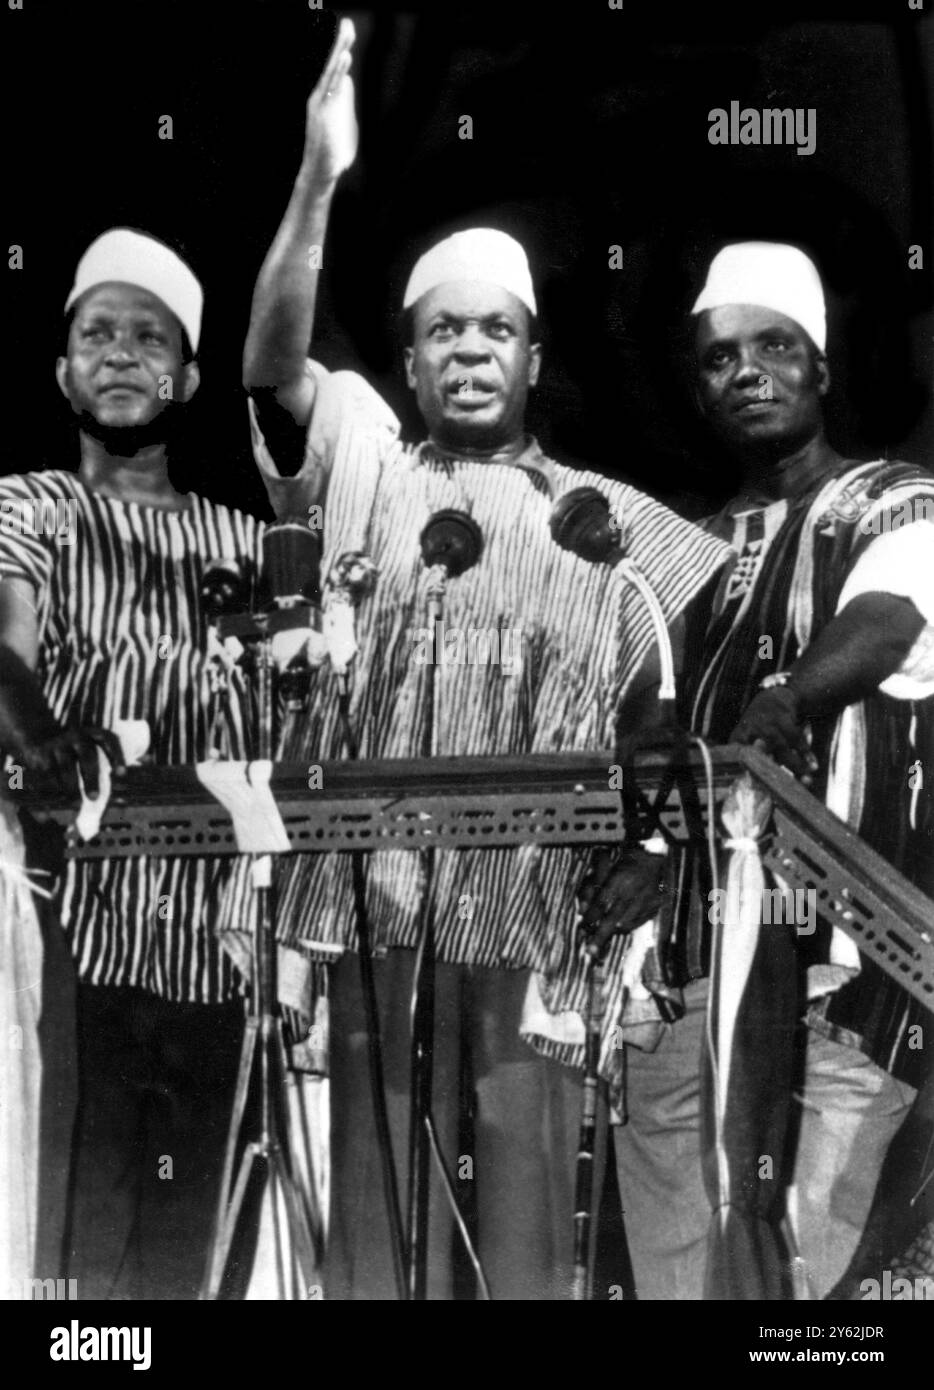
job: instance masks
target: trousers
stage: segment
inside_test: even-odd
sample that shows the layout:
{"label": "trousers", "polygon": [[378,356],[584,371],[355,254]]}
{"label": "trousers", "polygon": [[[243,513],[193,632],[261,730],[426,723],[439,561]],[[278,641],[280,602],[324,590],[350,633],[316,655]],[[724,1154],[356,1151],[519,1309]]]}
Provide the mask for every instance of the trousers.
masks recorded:
{"label": "trousers", "polygon": [[[696,981],[685,989],[686,1015],[668,1028],[654,1053],[627,1047],[627,1123],[614,1128],[617,1175],[637,1298],[649,1300],[699,1300],[703,1299],[707,1232],[712,1215],[702,1176],[700,1059],[704,1033],[708,981]],[[791,1100],[786,1223],[794,1254],[799,1257],[798,1296],[822,1299],[846,1270],[863,1232],[887,1150],[910,1108],[914,1090],[884,1072],[859,1051],[801,1027],[801,1083]]]}
{"label": "trousers", "polygon": [[910,1110],[915,1090],[886,1073],[858,1050],[807,1029],[804,1080],[794,1099],[798,1132],[792,1181],[788,1194],[788,1221],[802,1266],[803,1282],[800,1297],[822,1300],[843,1275],[853,1257],[867,1221],[882,1166],[891,1143]]}
{"label": "trousers", "polygon": [[171,1003],[139,989],[78,984],[77,1005],[79,1101],[73,1148],[67,1274],[77,1280],[78,1299],[196,1299],[201,1282],[212,1228],[243,1027],[242,1004]]}
{"label": "trousers", "polygon": [[[529,972],[440,964],[436,968],[433,1111],[441,1146],[462,1208],[475,1228],[477,1249],[494,1299],[558,1300],[570,1297],[572,1283],[574,1166],[580,1115],[580,1074],[534,1053],[517,1035]],[[331,985],[331,1190],[328,1249],[324,1267],[324,1298],[344,1300],[393,1300],[398,1298],[372,1107],[358,957],[347,954],[333,969]],[[410,1008],[415,952],[395,948],[374,964],[382,1033],[389,1118],[405,1216],[408,1167]],[[432,1301],[474,1296],[470,1280],[459,1277],[454,1218],[432,1164],[429,1213],[427,1295]]]}
{"label": "trousers", "polygon": [[685,1015],[677,1023],[667,1025],[657,1048],[652,1053],[632,1046],[626,1047],[626,1122],[613,1129],[618,1184],[623,1208],[623,1220],[638,1300],[701,1300],[703,1295],[710,1206],[704,1185],[701,1162],[701,1103],[700,1066],[706,1014],[707,980],[690,983],[684,990]]}

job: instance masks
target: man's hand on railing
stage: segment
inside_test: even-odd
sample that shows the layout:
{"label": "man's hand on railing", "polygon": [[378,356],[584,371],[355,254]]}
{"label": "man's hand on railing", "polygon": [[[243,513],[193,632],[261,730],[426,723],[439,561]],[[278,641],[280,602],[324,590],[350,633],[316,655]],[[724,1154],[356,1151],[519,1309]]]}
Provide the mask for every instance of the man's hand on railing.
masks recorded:
{"label": "man's hand on railing", "polygon": [[110,731],[98,727],[84,726],[57,729],[38,739],[30,739],[19,749],[19,759],[27,770],[49,780],[50,785],[55,784],[69,799],[77,800],[80,795],[78,776],[79,769],[86,794],[91,798],[96,798],[99,792],[99,767],[98,750],[103,750],[117,774],[123,771],[123,754],[117,737]]}
{"label": "man's hand on railing", "polygon": [[593,852],[589,868],[578,890],[582,932],[592,953],[599,956],[614,936],[628,934],[657,915],[663,900],[665,889],[665,858],[640,848],[641,847],[600,847]]}
{"label": "man's hand on railing", "polygon": [[616,728],[616,751],[618,763],[631,766],[638,753],[655,753],[669,758],[684,753],[688,740],[688,733],[678,724],[676,707],[674,701],[660,700],[656,697],[639,705],[627,704]]}
{"label": "man's hand on railing", "polygon": [[50,791],[55,786],[73,801],[79,799],[78,769],[81,773],[87,795],[95,798],[99,792],[98,749],[103,750],[116,772],[123,772],[124,759],[119,741],[113,732],[93,726],[61,725],[48,705],[37,677],[16,650],[0,643],[0,748],[28,771],[47,781]]}
{"label": "man's hand on railing", "polygon": [[753,746],[772,757],[801,780],[805,786],[810,786],[818,765],[809,745],[806,727],[801,717],[798,695],[789,684],[760,691],[751,701],[730,736],[730,742]]}

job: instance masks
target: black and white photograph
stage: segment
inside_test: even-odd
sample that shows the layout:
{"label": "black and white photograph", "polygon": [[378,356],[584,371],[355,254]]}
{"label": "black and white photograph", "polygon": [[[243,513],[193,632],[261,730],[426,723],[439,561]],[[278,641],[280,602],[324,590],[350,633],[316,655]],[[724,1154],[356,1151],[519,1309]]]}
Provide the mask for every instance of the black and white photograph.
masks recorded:
{"label": "black and white photograph", "polygon": [[[315,0],[244,0],[238,8],[168,0],[10,0],[4,5],[7,408],[0,491],[0,1300],[45,1305],[29,1364],[118,1361],[156,1372],[182,1354],[147,1309],[190,1329],[194,1302],[584,1301],[755,1305],[730,1337],[735,1363],[895,1361],[884,1303],[934,1301],[934,27],[931,1],[665,5],[662,0],[338,6]],[[655,1309],[642,1332],[673,1336],[681,1311]],[[647,1310],[623,1311],[631,1337]]]}

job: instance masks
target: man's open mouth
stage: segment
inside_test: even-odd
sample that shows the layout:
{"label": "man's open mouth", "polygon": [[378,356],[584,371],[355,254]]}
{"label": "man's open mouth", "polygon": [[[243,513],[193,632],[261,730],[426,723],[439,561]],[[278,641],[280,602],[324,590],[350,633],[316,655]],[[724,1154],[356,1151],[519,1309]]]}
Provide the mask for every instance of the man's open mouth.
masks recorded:
{"label": "man's open mouth", "polygon": [[470,385],[454,386],[448,389],[447,394],[449,398],[465,406],[485,404],[495,397],[497,388],[477,383],[471,383]]}

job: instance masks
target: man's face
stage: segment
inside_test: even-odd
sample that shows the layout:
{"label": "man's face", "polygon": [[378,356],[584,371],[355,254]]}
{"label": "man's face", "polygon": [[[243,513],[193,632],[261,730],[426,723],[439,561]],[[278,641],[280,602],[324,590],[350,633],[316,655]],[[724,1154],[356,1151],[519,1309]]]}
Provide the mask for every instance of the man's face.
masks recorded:
{"label": "man's face", "polygon": [[790,452],[812,439],[822,428],[822,400],[830,384],[826,362],[800,324],[776,311],[752,305],[729,305],[701,313],[696,332],[696,395],[700,411],[722,442],[735,453]]}
{"label": "man's face", "polygon": [[66,356],[57,360],[57,383],[77,414],[105,429],[141,429],[152,425],[173,402],[184,402],[194,394],[199,380],[197,364],[183,362],[182,330],[176,317],[158,297],[139,287],[123,283],[97,285],[78,301],[70,329]]}
{"label": "man's face", "polygon": [[540,364],[540,346],[529,342],[529,314],[525,305],[509,291],[493,284],[453,281],[437,286],[419,299],[414,306],[413,346],[404,349],[407,384],[413,389],[431,439],[449,449],[495,450],[515,442],[523,433],[528,390],[537,383]]}

